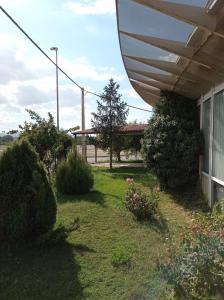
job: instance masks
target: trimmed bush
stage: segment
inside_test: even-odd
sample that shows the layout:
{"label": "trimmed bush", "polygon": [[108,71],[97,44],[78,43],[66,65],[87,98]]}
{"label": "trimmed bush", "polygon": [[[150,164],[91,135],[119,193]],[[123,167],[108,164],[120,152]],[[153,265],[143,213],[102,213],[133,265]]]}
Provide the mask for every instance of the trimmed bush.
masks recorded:
{"label": "trimmed bush", "polygon": [[80,156],[75,147],[69,152],[66,160],[62,160],[58,165],[56,175],[56,184],[58,191],[64,194],[70,195],[77,194],[84,194],[89,192],[93,185],[93,177],[90,165]]}
{"label": "trimmed bush", "polygon": [[31,239],[49,231],[54,225],[56,218],[56,201],[43,166],[39,162],[37,154],[32,146],[26,140],[21,140],[20,142],[16,142],[4,152],[0,159],[0,237],[9,240],[18,240]]}
{"label": "trimmed bush", "polygon": [[132,178],[128,178],[127,180],[128,186],[128,190],[126,194],[125,200],[126,208],[139,220],[146,220],[154,217],[158,211],[158,195],[156,195],[152,188],[150,191],[150,194],[147,194],[137,187]]}
{"label": "trimmed bush", "polygon": [[160,183],[162,188],[166,188],[171,189],[176,188],[180,188],[184,186],[196,184],[198,180],[199,158],[201,143],[201,135],[199,127],[199,115],[196,101],[176,94],[171,92],[164,92],[160,100],[156,106],[154,115],[149,122],[149,126],[145,134],[142,146],[142,152],[147,165],[154,173],[157,177]]}

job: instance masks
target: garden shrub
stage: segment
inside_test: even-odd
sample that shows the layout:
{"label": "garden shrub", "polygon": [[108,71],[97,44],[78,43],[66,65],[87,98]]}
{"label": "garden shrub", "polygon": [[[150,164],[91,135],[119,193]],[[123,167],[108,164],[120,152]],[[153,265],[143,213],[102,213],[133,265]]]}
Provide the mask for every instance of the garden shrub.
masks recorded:
{"label": "garden shrub", "polygon": [[58,165],[56,173],[56,185],[59,192],[70,195],[77,194],[84,194],[90,191],[93,185],[93,177],[90,165],[80,156],[75,147],[69,152],[66,160],[62,160]]}
{"label": "garden shrub", "polygon": [[177,298],[175,296],[175,292],[173,286],[167,283],[167,279],[166,281],[161,275],[160,272],[156,272],[153,274],[153,278],[151,278],[147,286],[147,300],[177,300]]}
{"label": "garden shrub", "polygon": [[129,178],[127,179],[128,185],[128,190],[126,194],[125,199],[126,208],[139,220],[144,220],[148,219],[153,218],[158,211],[158,195],[151,188],[149,194],[145,194],[147,193],[141,191],[141,189],[136,186],[133,179]]}
{"label": "garden shrub", "polygon": [[161,268],[164,278],[168,280],[168,282],[174,286],[178,299],[223,299],[224,291],[224,215],[212,216],[213,217],[196,215],[194,223],[190,227],[190,234],[184,237],[183,244],[183,249],[180,254],[174,253],[171,258],[168,264],[162,266]]}
{"label": "garden shrub", "polygon": [[31,145],[26,140],[22,140],[15,143],[4,152],[0,159],[0,237],[9,240],[18,240],[31,239],[49,231],[54,225],[56,218],[56,201],[49,182],[43,167],[39,162],[37,154]]}
{"label": "garden shrub", "polygon": [[142,150],[143,156],[147,165],[154,173],[157,177],[161,185],[161,187],[170,189],[189,185],[196,184],[198,179],[199,157],[201,145],[201,135],[199,127],[199,116],[196,101],[176,94],[172,92],[163,92],[160,100],[156,106],[153,117],[151,118],[142,143]]}
{"label": "garden shrub", "polygon": [[67,134],[69,131],[58,130],[55,124],[52,114],[48,113],[48,119],[43,118],[34,111],[30,110],[26,110],[29,114],[32,121],[30,122],[25,122],[24,125],[20,125],[19,128],[21,129],[19,139],[24,139],[28,140],[38,154],[41,161],[45,167],[49,176],[53,175],[55,172],[55,162],[60,159],[65,158],[68,152],[71,148],[73,142],[71,137]]}

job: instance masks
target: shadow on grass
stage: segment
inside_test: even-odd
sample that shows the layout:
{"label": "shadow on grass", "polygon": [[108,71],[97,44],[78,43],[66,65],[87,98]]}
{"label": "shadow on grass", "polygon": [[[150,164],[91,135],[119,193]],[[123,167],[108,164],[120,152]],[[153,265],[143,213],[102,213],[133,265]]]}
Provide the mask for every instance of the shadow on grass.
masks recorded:
{"label": "shadow on grass", "polygon": [[105,193],[107,194],[103,194],[106,196],[114,199],[115,200],[120,200],[123,198],[120,196],[109,193]]}
{"label": "shadow on grass", "polygon": [[74,255],[74,246],[64,240],[51,247],[43,248],[26,248],[22,246],[18,247],[13,247],[0,245],[0,287],[0,299],[3,300],[17,299],[30,300],[38,300],[42,299],[46,300],[77,299],[83,299],[83,289],[79,281],[78,275],[80,270],[80,267],[77,262]]}
{"label": "shadow on grass", "polygon": [[58,203],[74,202],[78,202],[83,201],[95,203],[105,207],[105,194],[95,190],[83,195],[63,195],[58,193],[57,195],[57,199]]}
{"label": "shadow on grass", "polygon": [[153,217],[148,220],[140,221],[141,224],[145,226],[148,226],[157,232],[161,233],[163,235],[168,236],[170,233],[168,223],[166,219],[165,219],[160,211],[159,213],[158,211],[157,216]]}
{"label": "shadow on grass", "polygon": [[170,232],[167,220],[164,218],[161,212],[159,212],[157,217],[154,218],[151,223],[152,228],[157,231],[164,235],[166,235],[166,236],[170,234]]}
{"label": "shadow on grass", "polygon": [[192,211],[208,212],[209,208],[207,203],[205,199],[203,199],[203,197],[199,187],[197,186],[192,186],[185,189],[177,190],[173,191],[173,190],[167,192],[172,198],[173,200],[182,206],[186,209]]}
{"label": "shadow on grass", "polygon": [[154,176],[150,173],[148,169],[141,167],[132,168],[134,167],[121,167],[119,168],[115,168],[111,170],[107,169],[106,171],[105,169],[105,173],[108,173],[112,175],[112,177],[126,180],[126,179],[130,177],[134,179],[135,182],[140,183],[144,186],[147,187],[153,187],[157,185],[157,182]]}
{"label": "shadow on grass", "polygon": [[78,253],[82,256],[83,256],[87,253],[95,253],[95,250],[92,249],[85,245],[81,244],[75,244],[74,247],[74,251]]}

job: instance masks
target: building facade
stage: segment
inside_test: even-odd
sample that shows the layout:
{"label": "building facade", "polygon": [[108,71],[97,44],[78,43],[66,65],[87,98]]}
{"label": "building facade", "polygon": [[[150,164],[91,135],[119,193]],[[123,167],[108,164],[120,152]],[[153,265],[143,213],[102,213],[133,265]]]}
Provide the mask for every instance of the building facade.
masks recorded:
{"label": "building facade", "polygon": [[172,0],[172,2],[163,0],[117,0],[117,17],[119,37],[122,57],[127,74],[134,89],[149,105],[154,106],[159,99],[161,90],[169,90],[194,99],[200,108],[200,125],[204,135],[204,153],[200,160],[200,173],[203,192],[211,207],[218,200],[224,199],[224,0]]}
{"label": "building facade", "polygon": [[211,89],[208,93],[202,96],[199,101],[200,109],[201,120],[200,125],[203,131],[204,135],[204,155],[201,157],[200,170],[201,179],[203,192],[209,202],[210,206],[217,201],[224,199],[224,84],[221,84]]}

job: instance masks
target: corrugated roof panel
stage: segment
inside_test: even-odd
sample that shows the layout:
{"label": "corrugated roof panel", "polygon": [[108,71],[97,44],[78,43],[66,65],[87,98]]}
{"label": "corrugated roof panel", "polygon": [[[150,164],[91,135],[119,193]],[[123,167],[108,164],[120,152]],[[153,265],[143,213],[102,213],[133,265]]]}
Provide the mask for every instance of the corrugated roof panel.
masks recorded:
{"label": "corrugated roof panel", "polygon": [[[173,3],[192,5],[198,7],[190,7],[191,16],[186,15],[186,11],[182,13],[181,9],[186,7],[180,6],[177,7],[177,11],[172,12],[168,6],[163,1],[147,0],[117,0],[117,10],[118,22],[121,50],[125,66],[130,79],[142,81],[147,81],[151,84],[163,87],[167,86],[168,89],[173,90],[193,98],[197,98],[201,93],[205,93],[211,86],[221,81],[224,74],[224,61],[223,57],[224,43],[224,12],[220,14],[220,8],[224,9],[224,4],[223,0],[211,1],[208,6],[207,0],[172,0]],[[143,97],[146,102],[150,103],[149,94],[146,98],[145,92],[138,87],[137,92]],[[153,60],[157,60],[174,62],[178,65],[166,64],[156,64]],[[145,63],[138,58],[149,59],[150,63]],[[159,9],[157,4],[161,5],[163,13],[154,9]],[[187,24],[190,22],[197,24],[200,28]],[[173,17],[165,15],[163,10],[168,8],[165,12],[171,14]],[[171,76],[172,80],[165,80],[165,75]],[[182,18],[182,14],[185,22],[178,20]],[[175,41],[182,42],[182,44],[174,43]],[[209,11],[208,7],[214,7]],[[152,104],[156,100],[152,98]],[[216,2],[216,6],[211,4]],[[215,14],[219,13],[219,18]],[[127,32],[123,35],[122,31]],[[206,19],[210,22],[208,25]],[[204,29],[208,27],[209,31]],[[211,80],[208,80],[210,74]],[[148,6],[152,5],[153,9]],[[131,34],[138,34],[134,36]],[[132,59],[136,57],[139,59]]]}

